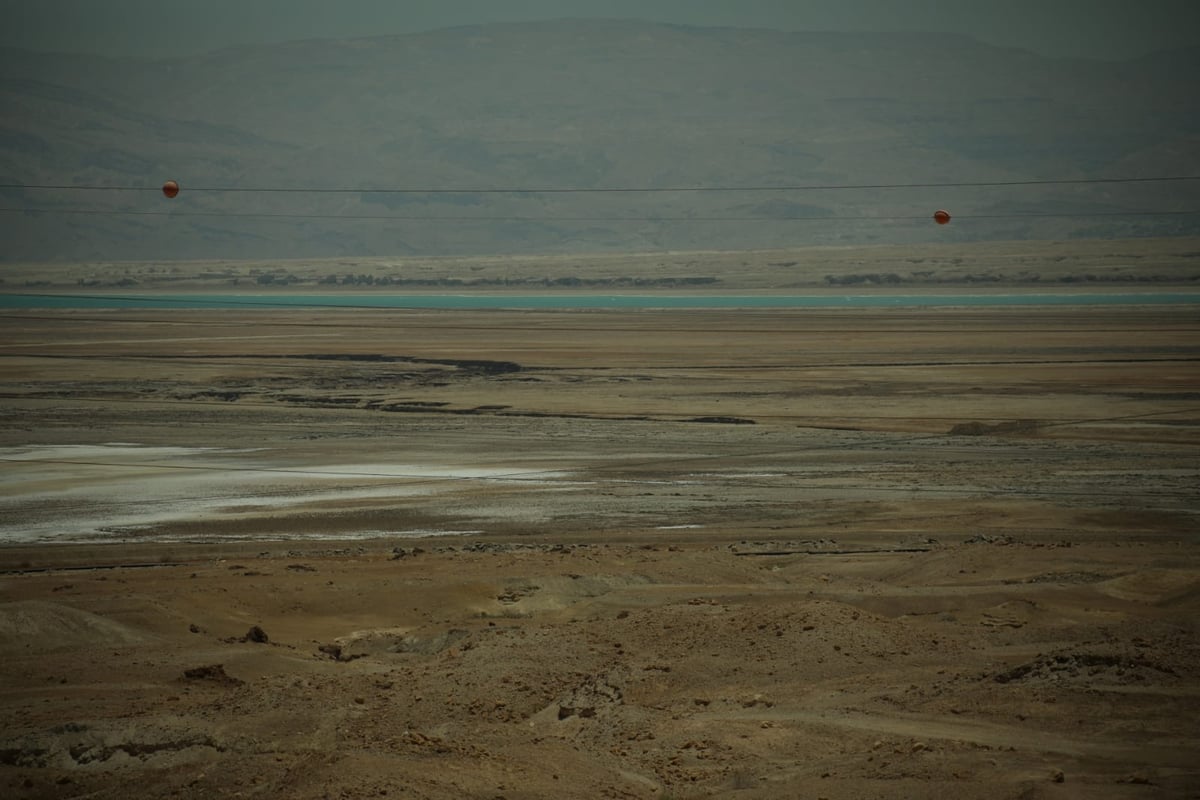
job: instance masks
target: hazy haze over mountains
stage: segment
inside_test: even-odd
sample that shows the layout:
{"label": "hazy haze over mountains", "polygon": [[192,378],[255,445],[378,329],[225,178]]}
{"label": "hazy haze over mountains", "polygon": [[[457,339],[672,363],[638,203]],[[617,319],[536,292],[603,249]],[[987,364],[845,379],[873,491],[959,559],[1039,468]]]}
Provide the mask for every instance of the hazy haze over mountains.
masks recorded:
{"label": "hazy haze over mountains", "polygon": [[[796,33],[627,22],[565,21],[456,28],[410,35],[231,48],[198,56],[153,61],[0,49],[0,183],[156,187],[171,177],[185,188],[174,202],[154,192],[0,190],[0,207],[47,211],[0,214],[7,260],[240,258],[775,247],[806,244],[1198,233],[1199,217],[1109,217],[1102,214],[1200,207],[1200,187],[1193,182],[1045,187],[692,193],[461,194],[190,192],[187,187],[449,189],[774,186],[995,181],[1200,174],[1200,106],[1195,101],[1200,49],[1176,50],[1125,62],[1052,59],[953,35]],[[942,229],[926,221],[938,206],[954,210],[957,221]],[[1084,213],[1081,217],[1011,216]],[[329,219],[346,215],[393,219]]]}

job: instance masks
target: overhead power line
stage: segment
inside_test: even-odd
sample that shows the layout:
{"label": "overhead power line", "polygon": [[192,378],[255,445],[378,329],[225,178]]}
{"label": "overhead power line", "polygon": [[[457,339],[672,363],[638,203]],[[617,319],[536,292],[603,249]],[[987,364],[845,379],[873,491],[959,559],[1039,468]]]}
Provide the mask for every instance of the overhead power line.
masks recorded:
{"label": "overhead power line", "polygon": [[[182,185],[182,192],[245,193],[323,193],[346,194],[547,194],[721,192],[768,192],[982,187],[1002,187],[1179,182],[1200,181],[1200,175],[1172,175],[1167,176],[1008,180],[1002,181],[932,181],[887,183],[696,186],[642,187],[625,186],[605,187],[388,187],[342,187],[200,186]],[[52,191],[161,192],[162,186],[135,187],[86,184],[41,184],[3,183],[0,189]]]}
{"label": "overhead power line", "polygon": [[[464,215],[336,214],[277,212],[144,211],[140,210],[27,207],[0,207],[0,213],[60,215],[156,217],[179,218],[221,218],[363,220],[440,222],[584,222],[659,223],[668,222],[791,222],[814,221],[826,222],[849,221],[888,222],[899,221],[926,221],[929,215],[824,215],[720,216],[698,215],[694,216],[632,215],[609,216]],[[1078,219],[1083,218],[1162,217],[1200,215],[1200,209],[1165,209],[1161,210],[1050,212],[1026,212],[999,214],[955,214],[954,220],[994,220],[1040,218]]]}

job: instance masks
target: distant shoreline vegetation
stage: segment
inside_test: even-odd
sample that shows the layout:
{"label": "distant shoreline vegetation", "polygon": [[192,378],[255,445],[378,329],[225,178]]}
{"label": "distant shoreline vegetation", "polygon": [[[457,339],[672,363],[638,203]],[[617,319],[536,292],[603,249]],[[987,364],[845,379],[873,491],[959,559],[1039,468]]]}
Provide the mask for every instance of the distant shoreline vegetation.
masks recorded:
{"label": "distant shoreline vegetation", "polygon": [[[142,280],[127,276],[110,280],[82,277],[69,284],[47,280],[27,280],[12,286],[19,289],[77,288],[96,289],[157,288],[165,284],[223,284],[230,288],[268,287],[277,289],[315,287],[352,287],[356,289],[430,288],[571,289],[656,289],[718,287],[724,280],[713,276],[627,277],[485,277],[463,278],[452,277],[410,278],[364,274],[327,275],[320,277],[306,277],[284,272],[265,272],[248,276],[210,273],[188,276],[151,275]],[[1012,287],[1091,284],[1150,285],[1200,283],[1200,272],[1187,275],[1155,274],[1081,274],[1008,276],[990,273],[939,276],[933,275],[907,276],[890,272],[828,275],[806,285],[814,287],[873,286],[948,287],[986,284]]]}
{"label": "distant shoreline vegetation", "polygon": [[[328,275],[315,279],[287,273],[264,273],[248,277],[219,274],[204,274],[176,279],[176,281],[223,281],[230,287],[255,286],[280,288],[289,287],[418,288],[669,288],[713,286],[722,282],[720,278],[708,276],[647,278],[641,277],[591,278],[573,276],[532,278],[404,278],[364,274]],[[144,283],[135,278],[123,277],[114,281],[80,277],[73,285],[84,288],[130,288]],[[36,280],[22,282],[23,288],[46,288],[63,285],[50,281]],[[150,278],[146,283],[159,284],[172,281],[171,277],[158,275]]]}
{"label": "distant shoreline vegetation", "polygon": [[1092,273],[1062,275],[1045,277],[1034,275],[1016,278],[994,274],[973,274],[941,277],[923,276],[916,278],[902,276],[896,273],[865,273],[842,275],[826,275],[824,280],[827,285],[836,286],[869,285],[945,285],[986,283],[1015,285],[1044,284],[1118,283],[1123,284],[1200,283],[1200,273],[1184,276],[1157,274],[1140,275],[1131,273],[1100,275]]}
{"label": "distant shoreline vegetation", "polygon": [[1200,292],[1092,292],[1054,293],[1039,292],[971,294],[951,293],[922,295],[893,293],[853,294],[719,294],[707,293],[686,295],[652,294],[545,293],[532,294],[405,294],[383,293],[359,294],[328,294],[254,292],[246,293],[117,295],[113,294],[21,293],[0,294],[0,308],[19,309],[51,308],[70,309],[237,309],[335,308],[483,310],[544,310],[741,309],[939,307],[1065,306],[1200,305]]}

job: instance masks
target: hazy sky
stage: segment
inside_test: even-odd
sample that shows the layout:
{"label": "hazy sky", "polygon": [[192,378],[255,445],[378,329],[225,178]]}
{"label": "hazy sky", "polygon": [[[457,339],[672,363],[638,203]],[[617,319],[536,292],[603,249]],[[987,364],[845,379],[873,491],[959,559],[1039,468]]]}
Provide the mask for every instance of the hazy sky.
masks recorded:
{"label": "hazy sky", "polygon": [[323,37],[349,37],[412,32],[475,23],[581,17],[632,18],[700,25],[773,28],[786,30],[923,31],[964,33],[994,44],[1027,48],[1047,55],[1104,58],[1127,58],[1162,49],[1200,45],[1200,0],[0,0],[0,44],[47,50],[147,56],[195,53],[231,45]]}

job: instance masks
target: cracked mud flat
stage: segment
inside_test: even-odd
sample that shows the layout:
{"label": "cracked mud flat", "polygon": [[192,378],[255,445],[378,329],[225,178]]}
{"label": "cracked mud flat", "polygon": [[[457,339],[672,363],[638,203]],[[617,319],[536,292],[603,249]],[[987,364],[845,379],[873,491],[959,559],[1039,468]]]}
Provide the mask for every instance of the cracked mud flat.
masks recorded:
{"label": "cracked mud flat", "polygon": [[9,314],[0,346],[0,647],[0,791],[5,797],[327,797],[1148,798],[1197,796],[1200,699],[1197,548],[1200,319],[1194,309],[1055,309],[828,313],[80,312]]}

